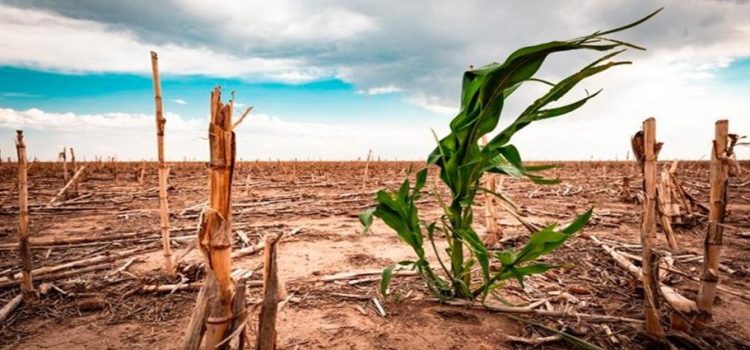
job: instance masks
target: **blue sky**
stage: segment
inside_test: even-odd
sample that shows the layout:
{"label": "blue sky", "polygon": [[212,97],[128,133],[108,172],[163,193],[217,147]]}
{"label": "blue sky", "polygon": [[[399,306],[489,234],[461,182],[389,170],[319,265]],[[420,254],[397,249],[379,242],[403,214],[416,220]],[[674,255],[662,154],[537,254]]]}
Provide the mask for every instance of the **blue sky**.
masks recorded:
{"label": "blue sky", "polygon": [[[168,76],[161,77],[165,109],[188,118],[198,118],[207,116],[209,94],[214,86],[221,86],[224,91],[236,91],[238,103],[253,104],[254,111],[274,115],[291,121],[322,120],[337,122],[366,121],[375,119],[385,123],[406,118],[418,119],[433,116],[429,112],[403,100],[402,93],[371,95],[359,92],[352,84],[334,78],[296,84],[277,82],[251,82],[228,78],[215,78],[204,76]],[[0,106],[21,110],[36,108],[55,113],[95,114],[105,112],[115,112],[149,114],[154,112],[152,77],[143,75],[102,73],[94,74],[70,74],[5,66],[0,68]]]}
{"label": "blue sky", "polygon": [[750,57],[741,57],[731,63],[726,68],[722,69],[718,72],[718,78],[722,84],[726,85],[729,87],[738,89],[746,92],[750,92]]}
{"label": "blue sky", "polygon": [[[82,157],[116,156],[120,159],[149,159],[154,157],[153,101],[149,50],[159,52],[167,125],[167,156],[171,159],[206,159],[205,130],[209,93],[216,84],[237,93],[237,103],[255,106],[250,118],[238,132],[240,157],[247,159],[357,159],[370,150],[385,159],[421,159],[434,147],[430,128],[442,135],[457,109],[461,75],[465,68],[502,60],[516,47],[567,38],[621,25],[663,6],[665,10],[654,19],[617,37],[647,47],[648,51],[630,51],[623,56],[635,64],[616,68],[581,85],[571,99],[603,87],[603,93],[572,115],[532,125],[513,139],[527,159],[623,159],[629,148],[629,137],[646,117],[656,116],[660,138],[666,145],[661,157],[696,159],[707,156],[714,120],[729,117],[731,131],[750,135],[750,46],[750,4],[743,2],[690,0],[593,2],[580,0],[553,3],[518,1],[484,3],[359,1],[355,2],[328,0],[313,5],[302,1],[222,1],[211,5],[195,0],[160,1],[161,11],[143,11],[153,6],[152,1],[104,2],[94,1],[0,0],[0,151],[12,154],[14,129],[25,129],[31,155],[51,160],[61,147],[75,147]],[[547,61],[541,77],[557,81],[596,56],[560,56]],[[521,89],[504,110],[503,124],[545,90],[538,86]],[[747,158],[750,152],[743,148],[737,154]],[[247,13],[265,14],[248,18]]]}

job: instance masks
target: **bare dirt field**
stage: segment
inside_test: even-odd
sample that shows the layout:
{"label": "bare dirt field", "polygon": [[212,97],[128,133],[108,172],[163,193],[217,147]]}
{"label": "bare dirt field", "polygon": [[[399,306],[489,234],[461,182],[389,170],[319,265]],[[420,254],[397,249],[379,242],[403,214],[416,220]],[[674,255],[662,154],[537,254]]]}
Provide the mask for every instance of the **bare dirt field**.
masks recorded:
{"label": "bare dirt field", "polygon": [[[356,215],[374,205],[375,190],[398,187],[411,167],[422,163],[370,162],[367,181],[363,182],[365,162],[241,162],[235,171],[233,191],[234,250],[248,253],[233,259],[233,267],[252,270],[247,299],[256,304],[261,294],[256,282],[262,279],[262,254],[248,252],[265,234],[286,232],[279,251],[280,276],[285,282],[287,300],[277,322],[280,349],[480,349],[531,348],[507,339],[508,335],[531,339],[554,334],[513,318],[504,313],[442,304],[433,299],[418,276],[407,273],[395,277],[388,300],[379,295],[379,270],[414,254],[387,226],[377,221],[370,233],[364,236]],[[47,283],[37,303],[21,305],[0,327],[0,347],[10,349],[179,349],[198,290],[189,283],[201,281],[203,257],[196,248],[179,261],[180,278],[170,281],[162,272],[156,165],[148,162],[144,183],[137,182],[141,163],[89,163],[77,196],[64,199],[51,206],[46,205],[65,183],[58,163],[35,163],[30,168],[31,242],[36,284]],[[562,178],[560,185],[540,186],[524,180],[504,179],[502,188],[522,209],[525,219],[533,223],[566,222],[593,205],[596,214],[583,232],[545,260],[565,267],[528,278],[524,289],[515,281],[507,283],[500,293],[511,302],[542,310],[563,312],[563,316],[552,317],[531,313],[513,315],[575,335],[603,348],[647,349],[648,345],[637,322],[582,320],[564,314],[580,313],[642,319],[642,291],[639,280],[617,265],[608,253],[586,236],[594,236],[638,263],[640,204],[623,191],[623,178],[629,177],[632,194],[640,187],[640,173],[634,162],[569,162],[547,173]],[[730,180],[727,225],[724,232],[721,285],[731,288],[719,292],[712,325],[700,339],[707,348],[741,348],[750,342],[750,250],[750,164],[743,163],[744,173]],[[175,258],[181,256],[195,237],[199,214],[208,198],[207,173],[204,163],[172,163],[169,194],[171,236]],[[20,271],[17,249],[17,201],[15,189],[15,164],[2,163],[0,176],[0,283],[0,307],[20,292],[12,276]],[[697,208],[691,221],[675,227],[679,248],[672,252],[675,273],[668,273],[662,280],[692,300],[699,284],[688,276],[700,277],[707,218]],[[686,190],[702,203],[708,202],[708,162],[680,162],[678,174]],[[514,217],[500,210],[498,221],[504,233],[499,249],[522,246],[530,234]],[[143,291],[143,285],[175,284],[182,279],[183,288],[158,292]],[[425,195],[421,210],[439,216],[436,200]],[[556,340],[538,348],[570,348],[572,344]],[[485,218],[480,199],[475,223],[482,230]],[[376,309],[374,296],[384,305],[385,318]],[[672,310],[662,306],[663,321],[668,322]],[[666,242],[660,230],[659,247],[666,251]],[[359,271],[356,276],[336,275]]]}

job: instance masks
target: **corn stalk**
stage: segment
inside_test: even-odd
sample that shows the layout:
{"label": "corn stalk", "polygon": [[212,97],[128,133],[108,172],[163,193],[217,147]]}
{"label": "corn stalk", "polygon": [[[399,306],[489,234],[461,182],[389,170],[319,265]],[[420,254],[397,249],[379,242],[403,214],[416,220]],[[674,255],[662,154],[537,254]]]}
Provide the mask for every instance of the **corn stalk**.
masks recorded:
{"label": "corn stalk", "polygon": [[656,217],[657,195],[656,185],[657,179],[657,160],[659,152],[663,144],[656,141],[656,123],[654,118],[649,118],[643,122],[643,128],[631,140],[634,155],[636,156],[643,173],[643,189],[645,197],[643,201],[642,218],[640,233],[640,239],[642,247],[642,280],[644,292],[644,301],[645,329],[651,335],[657,338],[664,338],[664,332],[660,323],[659,310],[660,306],[659,299],[659,283],[658,276],[659,256],[654,249],[657,243],[656,228]]}
{"label": "corn stalk", "polygon": [[[368,230],[374,216],[380,218],[397,233],[400,239],[412,247],[417,255],[417,260],[399,263],[416,269],[434,294],[441,298],[457,297],[470,299],[480,296],[485,297],[501,281],[513,278],[523,283],[523,276],[544,272],[556,266],[534,262],[537,258],[554,250],[575,233],[584,227],[592,214],[591,210],[579,216],[569,226],[559,229],[554,223],[533,234],[526,246],[517,251],[507,250],[491,254],[482,242],[473,227],[473,206],[477,192],[484,192],[495,196],[512,208],[512,202],[501,193],[481,187],[481,179],[485,172],[528,179],[538,184],[554,184],[560,181],[543,177],[539,172],[552,166],[524,166],[518,148],[509,143],[515,133],[534,122],[564,115],[581,107],[590,99],[598,95],[599,91],[568,104],[554,107],[547,107],[562,98],[584,79],[629,62],[609,60],[629,48],[642,48],[606,36],[635,26],[656,15],[657,11],[639,20],[618,28],[564,41],[554,41],[516,50],[502,63],[494,63],[464,72],[459,114],[450,123],[450,134],[438,140],[438,145],[428,158],[426,167],[417,172],[414,187],[407,178],[397,191],[379,191],[376,196],[377,206],[361,214],[360,220]],[[550,54],[579,50],[597,51],[605,54],[559,82],[553,83],[537,78],[536,74]],[[446,204],[438,197],[444,212],[439,221],[427,222],[420,219],[416,203],[427,180],[427,167],[433,165],[439,168],[441,181],[450,189],[451,199]],[[521,86],[528,83],[541,83],[550,86],[549,91],[537,99],[484,146],[479,145],[479,139],[496,130],[506,100]],[[425,232],[445,275],[439,277],[426,258],[423,239]],[[449,266],[444,265],[434,245],[435,234],[445,235],[448,243]],[[381,290],[385,294],[394,266],[385,269],[381,283]],[[478,264],[481,272],[481,283],[477,286],[472,285],[472,268]],[[494,271],[489,268],[491,260],[499,261],[501,267]]]}
{"label": "corn stalk", "polygon": [[712,318],[712,308],[715,298],[719,277],[720,254],[723,242],[723,226],[726,214],[728,179],[730,171],[730,161],[733,156],[733,143],[729,145],[728,120],[718,120],[715,126],[715,137],[713,143],[710,166],[710,209],[708,217],[709,222],[704,244],[704,261],[700,287],[696,302],[700,312],[698,320],[703,323],[708,323]]}
{"label": "corn stalk", "polygon": [[221,102],[221,89],[217,86],[211,94],[211,120],[209,128],[210,158],[210,173],[209,178],[210,194],[209,207],[203,212],[199,229],[199,237],[200,247],[207,259],[207,264],[215,279],[216,285],[215,294],[209,296],[206,324],[205,349],[214,349],[230,332],[230,325],[233,317],[232,306],[234,295],[234,283],[231,276],[231,189],[235,163],[235,137],[232,123],[233,101],[226,105]]}
{"label": "corn stalk", "polygon": [[24,299],[29,300],[36,298],[32,279],[32,256],[29,243],[29,221],[28,198],[28,168],[27,163],[26,148],[23,137],[23,131],[17,130],[16,144],[18,160],[18,167],[17,180],[19,195],[19,249],[21,261],[22,275],[21,289]]}
{"label": "corn stalk", "polygon": [[[170,276],[174,276],[175,272],[172,261],[171,254],[169,227],[168,200],[167,183],[170,169],[166,166],[164,156],[164,137],[166,120],[163,116],[161,86],[159,74],[157,53],[152,51],[151,54],[155,107],[155,112],[157,135],[158,161],[159,198],[160,210],[160,227],[162,238],[164,265],[165,272]],[[115,171],[115,179],[117,174]]]}

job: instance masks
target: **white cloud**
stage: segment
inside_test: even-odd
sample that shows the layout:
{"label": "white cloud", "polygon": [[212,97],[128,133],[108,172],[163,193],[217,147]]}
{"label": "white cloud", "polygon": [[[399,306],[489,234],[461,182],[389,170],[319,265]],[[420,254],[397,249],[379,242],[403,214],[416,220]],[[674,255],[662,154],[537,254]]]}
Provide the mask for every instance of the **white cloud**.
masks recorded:
{"label": "white cloud", "polygon": [[172,101],[177,104],[181,105],[185,105],[188,103],[184,100],[182,99],[173,99]]}
{"label": "white cloud", "polygon": [[[322,159],[326,160],[351,159],[364,156],[370,148],[376,155],[391,159],[419,159],[431,151],[434,142],[428,128],[416,125],[380,125],[376,123],[356,124],[332,124],[317,122],[294,122],[263,114],[251,114],[236,131],[238,157],[248,160],[259,159]],[[51,113],[36,109],[21,111],[0,107],[0,149],[13,149],[13,130],[20,129],[24,130],[30,157],[52,160],[63,146],[74,147],[81,158],[92,159],[96,156],[115,156],[121,160],[152,159],[155,155],[155,123],[153,115],[118,113],[77,115],[73,113]],[[206,160],[208,155],[208,144],[206,130],[208,119],[186,119],[177,114],[167,113],[165,144],[167,158],[171,160],[193,159]],[[444,130],[438,125],[438,131]]]}
{"label": "white cloud", "polygon": [[[665,144],[659,159],[708,159],[716,119],[729,119],[731,132],[743,135],[750,134],[750,104],[745,103],[747,90],[724,86],[713,78],[715,69],[696,70],[690,65],[675,64],[676,57],[654,56],[639,61],[631,66],[623,66],[592,79],[586,86],[591,87],[605,87],[602,93],[584,106],[570,115],[533,124],[519,133],[513,141],[527,158],[540,159],[624,159],[630,148],[630,136],[640,129],[642,121],[650,116],[657,119],[657,139]],[[737,148],[739,158],[750,158],[750,148]],[[582,97],[582,91],[571,97]],[[507,113],[506,118],[514,116]]]}
{"label": "white cloud", "polygon": [[395,85],[390,84],[384,86],[374,87],[357,91],[358,94],[375,95],[390,94],[400,92],[403,90]]}
{"label": "white cloud", "polygon": [[407,101],[416,105],[426,110],[437,114],[446,115],[452,115],[456,114],[459,110],[458,104],[454,104],[449,102],[445,102],[436,96],[432,96],[424,94],[415,94],[415,95],[407,99]]}
{"label": "white cloud", "polygon": [[328,42],[338,40],[346,40],[377,29],[377,23],[371,18],[357,11],[329,4],[314,4],[298,1],[243,1],[221,0],[208,3],[198,0],[186,0],[180,2],[180,6],[197,20],[219,28],[219,31],[239,40],[248,40],[301,42]]}
{"label": "white cloud", "polygon": [[202,74],[223,77],[243,77],[281,81],[300,82],[318,79],[319,70],[307,64],[302,59],[284,58],[265,58],[243,55],[242,57],[210,49],[204,46],[188,46],[172,43],[157,44],[142,41],[130,30],[97,22],[64,17],[52,12],[34,9],[22,9],[0,4],[0,64],[70,72],[108,72],[147,73],[151,70],[148,52],[155,49],[160,55],[160,70],[166,74]]}

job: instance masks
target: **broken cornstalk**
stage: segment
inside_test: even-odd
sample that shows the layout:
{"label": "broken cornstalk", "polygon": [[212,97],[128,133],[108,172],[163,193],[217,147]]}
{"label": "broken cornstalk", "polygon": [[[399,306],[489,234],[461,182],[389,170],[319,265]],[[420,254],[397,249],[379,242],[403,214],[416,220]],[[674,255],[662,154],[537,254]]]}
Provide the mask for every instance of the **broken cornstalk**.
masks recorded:
{"label": "broken cornstalk", "polygon": [[23,295],[19,294],[11,299],[7,304],[0,309],[0,323],[3,323],[22,302]]}
{"label": "broken cornstalk", "polygon": [[32,279],[32,256],[28,241],[29,233],[28,189],[26,149],[23,137],[23,131],[17,130],[16,148],[17,148],[18,161],[17,165],[18,169],[18,177],[17,181],[19,190],[19,248],[21,261],[22,273],[21,289],[24,299],[28,300],[34,297],[35,295]]}
{"label": "broken cornstalk", "polygon": [[[67,193],[70,197],[74,197],[78,196],[78,186],[79,182],[75,181],[72,186],[73,187],[69,189]],[[74,150],[72,146],[69,150],[70,151],[71,163],[72,169],[76,170],[76,160]]]}
{"label": "broken cornstalk", "polygon": [[362,185],[362,187],[363,191],[366,187],[368,179],[369,174],[369,165],[371,160],[372,154],[372,150],[369,150],[367,155],[365,167],[363,176]]}
{"label": "broken cornstalk", "polygon": [[232,307],[235,289],[231,274],[231,191],[235,162],[235,138],[232,121],[233,101],[226,105],[221,102],[221,90],[217,86],[211,94],[211,120],[209,128],[210,158],[210,173],[209,177],[210,193],[209,207],[202,212],[198,234],[198,241],[203,252],[207,259],[207,268],[210,269],[216,281],[216,288],[209,291],[206,322],[205,349],[213,349],[232,332],[231,325],[233,317]]}
{"label": "broken cornstalk", "polygon": [[679,218],[679,205],[673,201],[674,197],[674,189],[669,170],[664,169],[660,174],[656,184],[657,195],[656,197],[658,212],[660,216],[661,225],[667,239],[670,249],[677,249],[677,244],[674,231],[672,226],[673,218]]}
{"label": "broken cornstalk", "polygon": [[728,147],[728,120],[718,120],[715,126],[715,136],[712,149],[710,167],[710,192],[708,222],[708,230],[705,237],[704,246],[704,261],[700,287],[696,302],[700,312],[698,318],[699,322],[709,322],[712,317],[712,308],[719,279],[719,263],[722,244],[723,226],[725,219],[727,200],[727,184],[729,173],[729,161],[732,157],[732,147]]}
{"label": "broken cornstalk", "polygon": [[[497,214],[495,196],[488,193],[484,193],[485,203],[485,219],[486,221],[485,225],[487,231],[484,240],[484,244],[488,246],[495,246],[503,236],[497,224]],[[496,191],[496,178],[491,174],[485,174],[485,187],[494,194]],[[482,138],[483,147],[487,145],[488,140],[486,134]]]}
{"label": "broken cornstalk", "polygon": [[77,186],[77,184],[86,167],[87,166],[82,166],[58,193],[50,200],[49,204],[53,203],[68,192],[71,187]]}
{"label": "broken cornstalk", "polygon": [[143,185],[145,178],[145,170],[146,172],[145,165],[145,161],[142,161],[141,166],[138,177],[138,181],[139,185]]}
{"label": "broken cornstalk", "polygon": [[660,323],[659,308],[658,255],[653,248],[656,244],[656,201],[657,157],[662,145],[656,142],[656,126],[654,118],[649,118],[643,122],[643,128],[631,139],[634,153],[642,169],[644,197],[640,236],[642,247],[642,279],[644,291],[644,301],[645,329],[650,335],[660,339],[664,337],[664,331]]}
{"label": "broken cornstalk", "polygon": [[197,350],[201,343],[202,337],[205,331],[207,306],[209,297],[209,291],[215,291],[215,280],[212,271],[208,270],[201,288],[200,288],[189,324],[182,347],[183,350]]}
{"label": "broken cornstalk", "polygon": [[63,177],[65,182],[69,181],[69,177],[67,163],[67,150],[64,146],[63,149],[58,158],[62,160],[63,172]]}
{"label": "broken cornstalk", "polygon": [[279,287],[278,270],[277,251],[278,244],[281,240],[282,235],[267,237],[264,252],[264,274],[263,301],[259,317],[258,332],[258,336],[256,344],[256,350],[274,350],[276,347],[276,340],[277,334],[275,325],[277,316],[280,290]]}
{"label": "broken cornstalk", "polygon": [[159,193],[160,215],[160,226],[162,237],[163,251],[165,272],[170,276],[174,276],[175,272],[172,262],[171,255],[171,249],[169,235],[169,220],[167,190],[167,181],[169,174],[169,168],[165,165],[164,156],[164,136],[166,119],[163,116],[162,98],[159,74],[157,53],[152,51],[151,56],[155,105],[155,111],[157,134],[158,160]]}

